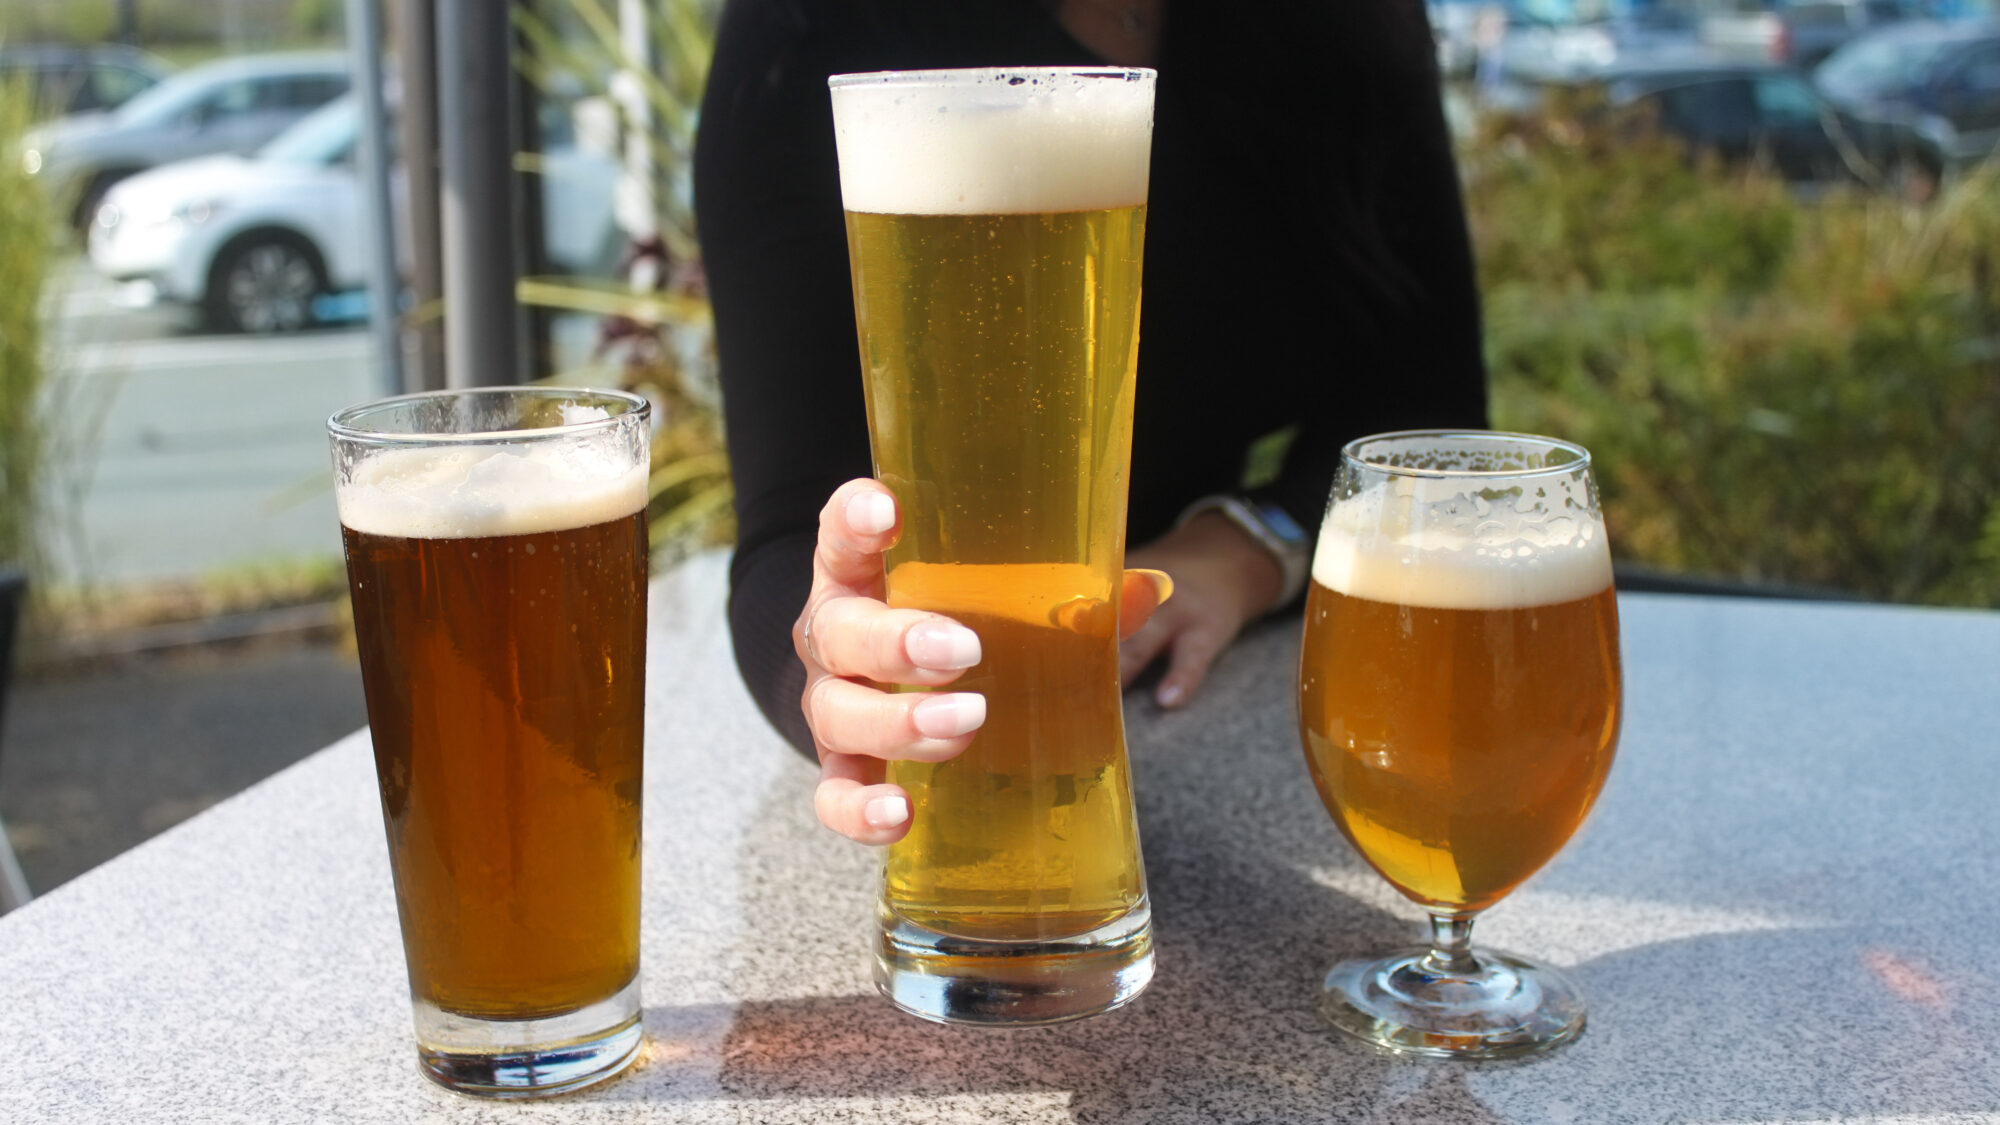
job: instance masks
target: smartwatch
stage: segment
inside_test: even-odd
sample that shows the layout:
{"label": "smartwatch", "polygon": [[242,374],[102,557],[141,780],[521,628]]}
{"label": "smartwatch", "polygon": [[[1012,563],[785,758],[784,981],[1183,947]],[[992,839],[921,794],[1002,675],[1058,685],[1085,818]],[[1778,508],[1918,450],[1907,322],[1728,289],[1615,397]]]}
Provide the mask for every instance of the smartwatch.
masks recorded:
{"label": "smartwatch", "polygon": [[1181,513],[1175,524],[1177,528],[1203,513],[1213,511],[1232,522],[1277,561],[1281,571],[1281,590],[1271,609],[1289,605],[1303,591],[1309,575],[1312,551],[1306,533],[1286,511],[1275,504],[1232,495],[1213,495],[1197,500]]}

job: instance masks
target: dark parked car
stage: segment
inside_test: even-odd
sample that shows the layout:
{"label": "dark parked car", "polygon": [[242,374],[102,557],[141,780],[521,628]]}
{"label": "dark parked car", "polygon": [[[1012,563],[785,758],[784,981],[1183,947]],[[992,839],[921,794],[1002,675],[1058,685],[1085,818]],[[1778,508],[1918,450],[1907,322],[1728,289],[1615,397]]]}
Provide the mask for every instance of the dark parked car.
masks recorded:
{"label": "dark parked car", "polygon": [[1658,127],[1694,148],[1733,162],[1763,162],[1786,179],[1797,183],[1867,182],[1896,188],[1902,181],[1902,158],[1891,132],[1844,114],[1821,98],[1809,82],[1794,71],[1773,64],[1721,63],[1701,68],[1635,69],[1613,77],[1606,85],[1611,104],[1649,111]]}
{"label": "dark parked car", "polygon": [[1728,60],[1709,52],[1682,50],[1617,63],[1583,79],[1524,87],[1512,100],[1518,109],[1533,106],[1548,92],[1559,88],[1599,90],[1608,108],[1684,142],[1692,151],[1710,154],[1730,163],[1760,163],[1800,187],[1813,188],[1840,183],[1861,183],[1902,193],[1919,194],[1905,187],[1905,165],[1897,133],[1846,114],[1820,97],[1806,77],[1778,64]]}
{"label": "dark parked car", "polygon": [[134,48],[115,45],[79,46],[59,44],[19,44],[0,47],[0,83],[27,81],[36,119],[43,120],[75,114],[110,111],[160,82],[169,72],[158,60]]}
{"label": "dark parked car", "polygon": [[1980,161],[2000,147],[2000,21],[1949,22],[1913,21],[1857,39],[1832,55],[1813,75],[1819,93],[1844,113],[1895,135],[1904,150],[1936,175]]}

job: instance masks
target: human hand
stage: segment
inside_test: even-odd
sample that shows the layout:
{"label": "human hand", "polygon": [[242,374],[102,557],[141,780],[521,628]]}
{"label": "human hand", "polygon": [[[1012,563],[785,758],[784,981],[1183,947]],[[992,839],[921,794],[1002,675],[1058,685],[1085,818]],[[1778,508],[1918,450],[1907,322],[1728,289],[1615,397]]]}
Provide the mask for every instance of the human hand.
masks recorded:
{"label": "human hand", "polygon": [[1128,684],[1156,659],[1165,657],[1168,665],[1153,694],[1161,708],[1176,708],[1185,704],[1199,687],[1216,658],[1248,623],[1274,607],[1283,585],[1283,572],[1277,560],[1226,518],[1207,511],[1146,545],[1127,553],[1127,562],[1172,574],[1175,596],[1142,628],[1128,636],[1121,650],[1121,678]]}
{"label": "human hand", "polygon": [[[964,751],[986,718],[986,698],[975,692],[891,692],[876,685],[945,686],[981,660],[980,640],[970,629],[942,614],[889,607],[884,601],[883,552],[896,541],[900,520],[892,494],[877,481],[865,478],[847,482],[834,492],[820,514],[811,593],[793,629],[794,648],[807,673],[801,703],[823,770],[814,797],[816,815],[827,828],[864,844],[889,844],[908,833],[911,803],[903,789],[885,781],[887,760],[945,761]],[[1158,571],[1127,571],[1120,595],[1122,635],[1139,630],[1173,590],[1173,582]]]}

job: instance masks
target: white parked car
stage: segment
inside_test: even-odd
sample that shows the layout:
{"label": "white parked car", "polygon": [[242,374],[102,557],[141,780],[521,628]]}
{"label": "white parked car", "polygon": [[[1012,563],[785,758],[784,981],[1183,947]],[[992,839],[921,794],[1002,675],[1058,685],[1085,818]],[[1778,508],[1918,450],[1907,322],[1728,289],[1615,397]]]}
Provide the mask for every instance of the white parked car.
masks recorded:
{"label": "white parked car", "polygon": [[[89,243],[90,260],[100,272],[116,280],[150,282],[155,299],[201,306],[211,328],[256,333],[297,331],[315,322],[315,306],[324,295],[364,288],[367,278],[363,196],[355,155],[359,126],[358,104],[348,96],[329,104],[280,135],[252,157],[216,156],[168,164],[128,178],[111,188],[95,217]],[[542,180],[548,256],[564,272],[593,272],[615,257],[622,243],[611,212],[618,165],[613,158],[564,145],[545,152]]]}

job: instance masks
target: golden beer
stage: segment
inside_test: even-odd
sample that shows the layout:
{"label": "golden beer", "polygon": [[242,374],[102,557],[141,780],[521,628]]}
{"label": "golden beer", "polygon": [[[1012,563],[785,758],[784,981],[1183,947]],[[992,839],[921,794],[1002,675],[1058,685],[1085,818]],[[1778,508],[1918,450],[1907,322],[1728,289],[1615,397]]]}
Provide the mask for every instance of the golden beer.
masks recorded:
{"label": "golden beer", "polygon": [[946,763],[893,763],[889,778],[911,791],[915,807],[910,835],[889,849],[888,902],[914,922],[960,936],[1027,939],[1087,933],[1134,906],[1142,892],[1118,698],[1117,591],[1120,582],[1144,208],[1074,214],[973,216],[852,215],[848,218],[877,474],[898,495],[904,514],[902,537],[886,558],[889,601],[953,615],[981,636],[985,659],[951,687],[988,695],[988,721],[966,753]]}
{"label": "golden beer", "polygon": [[631,1062],[639,1045],[640,834],[647,581],[647,405],[634,395],[553,388],[506,388],[409,396],[349,409],[333,419],[336,487],[362,673],[423,1073],[459,1092],[506,1097],[558,1092],[600,1080]]}
{"label": "golden beer", "polygon": [[1620,681],[1615,601],[1611,588],[1560,603],[1499,608],[1446,608],[1392,604],[1344,594],[1315,582],[1309,594],[1301,666],[1300,722],[1310,770],[1322,799],[1346,838],[1389,882],[1418,903],[1455,912],[1480,910],[1496,902],[1555,855],[1583,822],[1610,768],[1620,719]]}
{"label": "golden beer", "polygon": [[893,762],[889,776],[910,791],[914,807],[910,834],[888,850],[886,898],[889,905],[909,920],[941,933],[992,940],[1029,941],[1089,933],[1134,909],[1144,894],[1118,695],[1103,689],[1119,675],[1115,603],[1076,594],[1099,580],[1080,564],[947,565],[907,562],[890,571],[893,604],[921,604],[949,614],[980,634],[984,660],[952,685],[1007,704],[989,704],[988,720],[966,753],[943,763]]}
{"label": "golden beer", "polygon": [[1320,990],[1319,1011],[1336,1028],[1391,1051],[1446,1058],[1505,1058],[1549,1049],[1576,1038],[1586,1022],[1581,993],[1557,968],[1471,944],[1473,920],[1553,858],[1582,823],[1605,782],[1620,728],[1622,684],[1613,571],[1587,450],[1557,439],[1486,431],[1414,431],[1359,438],[1344,447],[1314,557],[1299,671],[1299,729],[1310,774],[1338,829],[1380,875],[1430,913],[1429,946],[1338,962]]}
{"label": "golden beer", "polygon": [[936,72],[836,77],[831,85],[875,475],[897,495],[903,530],[885,559],[888,602],[948,614],[980,634],[984,660],[948,688],[985,694],[988,718],[962,756],[945,763],[891,762],[888,775],[914,802],[908,836],[888,849],[878,981],[895,1002],[930,1018],[1006,1023],[1046,1022],[1095,1012],[1130,999],[1151,975],[1150,933],[1119,699],[1117,606],[1122,571],[1151,123],[1150,71]]}

